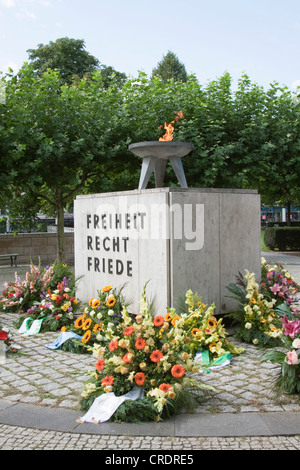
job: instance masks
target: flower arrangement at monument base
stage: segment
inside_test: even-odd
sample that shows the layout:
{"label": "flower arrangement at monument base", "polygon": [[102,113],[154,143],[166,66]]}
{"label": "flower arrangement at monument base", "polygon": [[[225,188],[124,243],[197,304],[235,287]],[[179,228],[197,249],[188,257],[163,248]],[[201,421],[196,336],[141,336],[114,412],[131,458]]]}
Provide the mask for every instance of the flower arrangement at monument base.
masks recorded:
{"label": "flower arrangement at monument base", "polygon": [[281,338],[281,348],[276,348],[267,352],[262,358],[262,361],[270,361],[274,363],[278,363],[281,367],[275,380],[274,386],[274,390],[277,395],[286,394],[300,394],[300,319],[300,315],[296,316],[287,311],[283,318],[283,334]]}
{"label": "flower arrangement at monument base", "polygon": [[63,277],[63,279],[57,283],[56,287],[52,291],[49,287],[40,294],[40,300],[36,302],[27,310],[27,315],[19,317],[15,323],[15,327],[24,329],[22,325],[26,325],[25,330],[29,332],[34,323],[36,326],[34,334],[40,331],[56,331],[70,324],[73,324],[74,318],[74,314],[80,309],[80,304],[76,296],[76,283],[73,277]]}
{"label": "flower arrangement at monument base", "polygon": [[[219,358],[226,353],[241,354],[245,349],[235,346],[232,342],[228,340],[228,334],[223,323],[223,318],[216,318],[215,313],[215,304],[208,306],[203,303],[201,298],[198,294],[188,290],[184,298],[177,299],[176,308],[170,309],[167,315],[168,320],[177,325],[182,324],[185,336],[184,342],[186,351],[190,352],[193,356],[202,351],[207,350],[211,362]],[[179,310],[179,316],[176,311],[176,310]]]}
{"label": "flower arrangement at monument base", "polygon": [[97,297],[93,297],[89,300],[88,305],[84,306],[83,311],[80,315],[74,318],[73,322],[63,326],[62,331],[68,332],[72,332],[81,337],[80,339],[76,338],[70,338],[61,345],[62,350],[77,353],[92,353],[93,344],[96,342],[105,344],[107,340],[102,330],[117,331],[118,326],[123,322],[122,310],[126,307],[126,301],[122,294],[122,288],[118,291],[108,284],[100,290]]}
{"label": "flower arrangement at monument base", "polygon": [[295,303],[297,294],[300,294],[300,287],[288,271],[284,269],[282,265],[278,264],[272,266],[268,264],[263,256],[261,259],[261,281],[260,285],[262,294],[270,300],[276,300],[275,306],[285,303],[293,308],[293,304]]}
{"label": "flower arrangement at monument base", "polygon": [[185,408],[190,411],[197,405],[198,401],[211,387],[201,384],[199,375],[195,378],[198,368],[194,365],[193,355],[187,346],[188,342],[183,320],[177,318],[174,322],[168,317],[152,314],[144,291],[141,297],[140,306],[140,311],[138,315],[130,315],[124,306],[122,312],[122,320],[116,326],[110,322],[103,326],[102,335],[106,340],[94,344],[93,353],[96,359],[95,370],[91,372],[91,378],[85,385],[81,400],[82,411],[88,411],[96,399],[104,394],[122,397],[133,390],[140,389],[141,395],[136,400],[124,400],[110,418],[115,421],[139,422],[148,421],[156,421],[178,413],[180,409]]}
{"label": "flower arrangement at monument base", "polygon": [[297,306],[292,304],[295,301],[294,296],[299,292],[299,287],[295,282],[291,275],[280,266],[271,267],[266,263],[263,257],[261,261],[262,275],[261,285],[256,281],[255,274],[245,270],[245,276],[239,275],[236,284],[230,284],[227,288],[233,295],[240,305],[238,309],[229,315],[237,326],[236,335],[239,339],[248,343],[252,343],[261,347],[265,346],[272,347],[280,344],[283,333],[282,314],[281,312],[282,308],[287,308],[292,314],[297,312]]}
{"label": "flower arrangement at monument base", "polygon": [[36,266],[31,262],[30,270],[26,274],[24,280],[21,280],[19,276],[15,273],[15,282],[8,282],[4,283],[4,289],[0,301],[0,310],[4,312],[16,313],[23,313],[35,303],[38,301],[41,293],[46,289],[47,289],[52,279],[54,267],[53,266],[43,269],[41,269],[40,265]]}

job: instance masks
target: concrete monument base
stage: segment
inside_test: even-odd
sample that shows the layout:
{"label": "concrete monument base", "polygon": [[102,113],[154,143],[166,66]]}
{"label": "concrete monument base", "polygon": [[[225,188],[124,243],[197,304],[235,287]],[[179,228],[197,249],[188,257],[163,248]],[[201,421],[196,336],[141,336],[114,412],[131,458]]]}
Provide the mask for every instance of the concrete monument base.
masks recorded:
{"label": "concrete monument base", "polygon": [[254,190],[214,189],[155,188],[151,189],[77,196],[74,208],[75,230],[75,277],[83,276],[78,285],[78,297],[84,301],[97,296],[97,292],[106,285],[110,285],[114,288],[124,287],[123,294],[131,304],[129,310],[136,314],[139,310],[140,295],[147,281],[147,297],[155,302],[155,313],[164,315],[179,295],[184,295],[188,289],[198,293],[204,303],[216,305],[216,314],[222,314],[233,309],[235,304],[228,296],[227,284],[235,281],[239,271],[244,275],[245,269],[255,273],[258,282],[260,278],[260,195]]}

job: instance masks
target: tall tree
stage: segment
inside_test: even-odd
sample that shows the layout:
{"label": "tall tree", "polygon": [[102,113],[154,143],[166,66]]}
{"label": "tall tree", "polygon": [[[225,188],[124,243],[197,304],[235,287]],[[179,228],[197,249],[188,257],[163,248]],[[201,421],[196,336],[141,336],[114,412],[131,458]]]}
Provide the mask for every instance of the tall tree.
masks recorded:
{"label": "tall tree", "polygon": [[65,37],[57,39],[55,42],[51,41],[48,45],[39,44],[36,49],[31,49],[27,50],[31,64],[36,73],[41,74],[47,71],[48,68],[53,70],[55,69],[59,71],[63,83],[70,84],[75,77],[81,78],[87,73],[91,73],[97,70],[100,65],[99,60],[90,54],[85,49],[85,44],[84,40],[78,40]]}
{"label": "tall tree", "polygon": [[158,77],[165,83],[172,79],[175,81],[186,82],[187,80],[187,73],[184,64],[180,62],[177,56],[173,52],[169,51],[168,52],[157,65],[152,72],[152,77]]}

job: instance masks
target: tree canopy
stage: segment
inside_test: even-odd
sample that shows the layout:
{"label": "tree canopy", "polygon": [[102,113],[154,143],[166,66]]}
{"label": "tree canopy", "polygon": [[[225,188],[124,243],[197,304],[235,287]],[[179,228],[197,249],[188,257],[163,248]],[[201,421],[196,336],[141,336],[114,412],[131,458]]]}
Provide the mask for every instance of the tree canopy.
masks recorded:
{"label": "tree canopy", "polygon": [[125,74],[117,71],[111,66],[107,66],[103,64],[95,57],[85,50],[85,44],[84,40],[69,38],[64,38],[60,38],[55,41],[50,41],[49,44],[38,44],[37,48],[27,50],[29,56],[29,60],[35,72],[40,75],[47,71],[47,69],[58,70],[63,84],[70,84],[75,80],[81,79],[85,76],[91,76],[94,71],[101,70],[104,84],[108,86],[114,74],[121,85],[126,78]]}
{"label": "tree canopy", "polygon": [[181,63],[175,53],[168,51],[168,52],[157,65],[152,72],[152,77],[158,77],[165,83],[172,79],[176,81],[186,82],[188,77],[184,63]]}
{"label": "tree canopy", "polygon": [[28,49],[29,59],[32,65],[33,70],[39,74],[41,74],[47,71],[47,69],[58,70],[59,73],[63,82],[70,84],[75,76],[81,78],[87,73],[96,71],[100,65],[100,61],[85,50],[85,44],[84,40],[65,38],[59,38],[54,42],[52,41],[48,44],[38,44],[37,49]]}
{"label": "tree canopy", "polygon": [[[0,147],[1,165],[0,208],[7,206],[12,214],[28,217],[39,210],[58,217],[58,256],[61,261],[64,257],[63,236],[63,211],[79,193],[137,189],[141,164],[141,160],[128,150],[129,143],[158,139],[164,133],[163,124],[174,120],[174,112],[182,111],[184,118],[175,123],[174,139],[194,143],[194,151],[182,161],[189,187],[258,188],[263,201],[300,201],[300,113],[300,105],[288,89],[273,83],[267,91],[251,81],[246,74],[240,78],[237,89],[233,91],[231,75],[227,73],[203,87],[192,74],[186,81],[165,80],[155,75],[149,79],[143,72],[136,78],[125,79],[121,84],[116,75],[106,82],[101,68],[68,83],[62,80],[61,73],[57,68],[40,71],[32,64],[25,64],[16,75],[8,74],[1,77],[6,89],[5,103],[0,103]],[[167,167],[165,184],[170,186],[176,184],[171,168]]]}

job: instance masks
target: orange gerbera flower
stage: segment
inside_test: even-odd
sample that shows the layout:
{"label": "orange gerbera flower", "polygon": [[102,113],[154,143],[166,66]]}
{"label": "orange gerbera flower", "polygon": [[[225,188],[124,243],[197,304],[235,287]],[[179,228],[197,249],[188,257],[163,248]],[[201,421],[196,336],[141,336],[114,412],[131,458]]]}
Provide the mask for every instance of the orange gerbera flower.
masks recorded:
{"label": "orange gerbera flower", "polygon": [[172,316],[171,316],[170,312],[166,312],[168,313],[165,315],[165,320],[167,321],[171,321],[172,320]]}
{"label": "orange gerbera flower", "polygon": [[84,318],[85,317],[81,316],[77,318],[75,322],[75,328],[80,329],[81,329],[84,322]]}
{"label": "orange gerbera flower", "polygon": [[130,336],[134,331],[134,327],[128,327],[124,330],[123,335],[126,336]]}
{"label": "orange gerbera flower", "polygon": [[130,363],[132,359],[135,356],[130,352],[128,352],[123,356],[122,361],[126,363]]}
{"label": "orange gerbera flower", "polygon": [[118,341],[116,340],[112,340],[109,344],[109,349],[111,352],[115,351],[118,347]]}
{"label": "orange gerbera flower", "polygon": [[91,331],[89,330],[87,330],[85,334],[83,336],[81,340],[83,344],[85,344],[90,340],[91,336]]}
{"label": "orange gerbera flower", "polygon": [[91,304],[91,307],[95,309],[99,307],[100,305],[100,300],[98,299],[94,299]]}
{"label": "orange gerbera flower", "polygon": [[192,336],[195,336],[193,337],[198,336],[196,335],[201,332],[200,331],[198,328],[193,328],[191,331]]}
{"label": "orange gerbera flower", "polygon": [[112,296],[113,297],[109,297],[106,302],[106,305],[109,307],[113,307],[115,305],[116,301],[116,299]]}
{"label": "orange gerbera flower", "polygon": [[178,316],[174,317],[171,321],[172,325],[175,326],[176,321],[181,319],[179,318],[181,317]]}
{"label": "orange gerbera flower", "polygon": [[135,345],[136,349],[141,350],[146,346],[146,342],[144,338],[138,338],[136,341]]}
{"label": "orange gerbera flower", "polygon": [[92,324],[92,320],[91,318],[87,318],[84,322],[83,326],[82,327],[83,330],[87,330],[90,329],[90,328]]}
{"label": "orange gerbera flower", "polygon": [[160,390],[166,393],[173,387],[170,384],[166,383],[162,383],[159,387]]}
{"label": "orange gerbera flower", "polygon": [[111,374],[110,376],[107,376],[102,379],[101,384],[103,386],[109,385],[113,385],[114,381],[114,378]]}
{"label": "orange gerbera flower", "polygon": [[164,317],[160,315],[159,315],[155,316],[155,317],[153,321],[154,326],[160,327],[161,326],[164,324]]}
{"label": "orange gerbera flower", "polygon": [[109,292],[107,291],[111,290],[112,286],[111,285],[107,285],[109,286],[104,286],[106,287],[102,288],[102,292]]}
{"label": "orange gerbera flower", "polygon": [[136,384],[139,385],[143,385],[145,381],[146,377],[145,373],[141,372],[140,372],[136,374],[134,379]]}
{"label": "orange gerbera flower", "polygon": [[156,363],[161,362],[159,361],[163,358],[163,354],[162,352],[158,350],[154,350],[150,356],[151,361]]}
{"label": "orange gerbera flower", "polygon": [[93,328],[93,332],[101,331],[101,327],[100,324],[95,324]]}
{"label": "orange gerbera flower", "polygon": [[105,365],[105,363],[103,359],[98,359],[98,361],[96,363],[96,369],[99,371],[103,370]]}
{"label": "orange gerbera flower", "polygon": [[208,321],[207,323],[210,328],[214,328],[217,324],[217,322],[216,318],[212,316]]}
{"label": "orange gerbera flower", "polygon": [[171,372],[172,376],[176,378],[180,378],[184,376],[185,374],[185,370],[183,366],[178,364],[177,364],[172,367]]}

